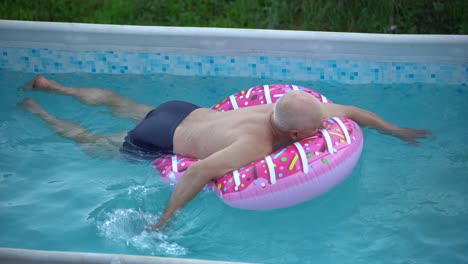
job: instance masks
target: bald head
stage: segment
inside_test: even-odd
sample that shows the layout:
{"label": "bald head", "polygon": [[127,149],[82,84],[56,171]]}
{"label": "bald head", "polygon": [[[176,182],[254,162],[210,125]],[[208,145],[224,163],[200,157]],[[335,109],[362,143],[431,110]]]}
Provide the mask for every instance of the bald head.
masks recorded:
{"label": "bald head", "polygon": [[321,103],[313,96],[307,93],[300,91],[292,91],[282,96],[280,100],[275,105],[273,112],[273,124],[279,129],[284,132],[288,132],[292,130],[296,130],[300,131],[305,130],[313,130],[321,127],[322,113]]}

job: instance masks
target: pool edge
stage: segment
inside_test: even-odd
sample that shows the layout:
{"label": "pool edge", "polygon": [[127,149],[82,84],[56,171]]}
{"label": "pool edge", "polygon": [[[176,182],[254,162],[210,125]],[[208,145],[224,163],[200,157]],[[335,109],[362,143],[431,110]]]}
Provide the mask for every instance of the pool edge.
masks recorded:
{"label": "pool edge", "polygon": [[32,263],[36,264],[45,263],[43,264],[61,263],[65,264],[70,263],[140,263],[144,264],[149,263],[185,263],[189,264],[193,263],[208,264],[217,264],[224,263],[228,264],[239,263],[247,263],[245,262],[213,261],[214,260],[187,259],[181,258],[159,257],[118,254],[92,253],[75,252],[53,251],[36,250],[12,248],[0,248],[0,263],[7,264],[15,264],[19,263],[26,264]]}
{"label": "pool edge", "polygon": [[0,46],[31,47],[32,42],[36,48],[50,48],[66,50],[94,51],[105,50],[148,52],[159,52],[193,54],[214,55],[240,55],[244,56],[255,55],[295,57],[317,59],[331,58],[335,59],[388,60],[395,61],[404,60],[412,62],[426,62],[429,55],[432,62],[468,63],[468,35],[406,35],[363,33],[326,32],[308,31],[221,28],[145,26],[96,24],[52,22],[40,22],[9,20],[0,20],[0,32],[2,36]]}

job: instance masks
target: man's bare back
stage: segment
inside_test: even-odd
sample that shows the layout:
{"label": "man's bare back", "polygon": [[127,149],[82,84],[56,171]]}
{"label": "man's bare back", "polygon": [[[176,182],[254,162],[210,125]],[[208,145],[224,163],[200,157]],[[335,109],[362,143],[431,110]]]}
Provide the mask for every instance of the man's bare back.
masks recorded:
{"label": "man's bare back", "polygon": [[270,127],[269,121],[273,109],[273,105],[262,105],[239,109],[235,111],[221,112],[205,108],[198,109],[189,114],[179,125],[175,130],[174,141],[174,152],[183,155],[194,157],[199,159],[203,159],[227,147],[240,139],[250,138],[255,139],[255,144],[257,147],[265,150],[263,156],[269,154],[273,148],[273,136]]}

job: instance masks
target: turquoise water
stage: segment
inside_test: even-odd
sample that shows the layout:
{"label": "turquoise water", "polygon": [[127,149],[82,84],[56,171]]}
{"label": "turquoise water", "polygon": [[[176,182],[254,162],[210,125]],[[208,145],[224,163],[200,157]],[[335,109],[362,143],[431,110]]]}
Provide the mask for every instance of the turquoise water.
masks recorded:
{"label": "turquoise water", "polygon": [[[14,247],[34,249],[115,253],[274,263],[468,263],[468,173],[468,118],[468,89],[464,86],[437,86],[425,84],[401,85],[345,85],[321,82],[294,82],[319,91],[338,103],[355,105],[368,109],[401,126],[430,129],[435,135],[416,148],[394,138],[366,129],[363,154],[352,175],[333,190],[311,201],[289,208],[265,212],[245,211],[228,207],[212,193],[204,192],[182,210],[164,233],[147,234],[143,229],[146,221],[155,221],[162,211],[171,193],[171,187],[159,181],[148,164],[133,164],[118,160],[106,160],[87,156],[72,142],[56,135],[37,117],[15,106],[23,97],[32,97],[49,112],[59,117],[77,122],[96,133],[110,133],[133,128],[130,120],[112,118],[104,107],[85,107],[71,98],[37,92],[23,92],[16,89],[35,75],[0,70],[0,247]],[[162,75],[130,75],[54,74],[45,76],[67,85],[108,87],[139,102],[156,105],[170,99],[189,100],[206,107],[241,89],[266,83],[293,82],[286,80],[227,78],[202,78]]]}

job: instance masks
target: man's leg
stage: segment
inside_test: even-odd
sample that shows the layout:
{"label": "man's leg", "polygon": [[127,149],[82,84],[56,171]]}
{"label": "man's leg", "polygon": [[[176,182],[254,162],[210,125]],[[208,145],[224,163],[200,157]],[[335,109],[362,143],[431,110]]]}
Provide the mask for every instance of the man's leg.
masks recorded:
{"label": "man's leg", "polygon": [[62,120],[48,113],[30,97],[17,104],[32,113],[35,114],[48,123],[51,129],[62,137],[76,141],[82,149],[89,155],[109,158],[117,156],[124,139],[125,133],[121,133],[114,136],[107,136],[91,133],[81,126],[77,124],[68,121]]}
{"label": "man's leg", "polygon": [[138,122],[142,120],[146,115],[150,111],[154,108],[143,104],[138,104],[115,93],[108,89],[92,88],[79,88],[63,86],[57,83],[47,79],[41,75],[37,75],[33,80],[24,87],[24,90],[41,90],[46,92],[71,96],[83,103],[89,105],[103,105],[108,107],[111,109],[114,116],[131,118]]}

